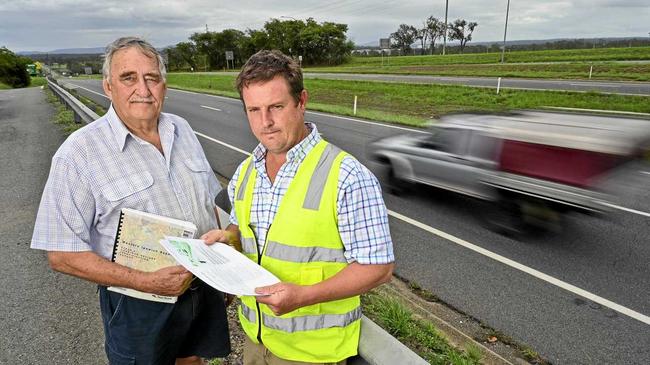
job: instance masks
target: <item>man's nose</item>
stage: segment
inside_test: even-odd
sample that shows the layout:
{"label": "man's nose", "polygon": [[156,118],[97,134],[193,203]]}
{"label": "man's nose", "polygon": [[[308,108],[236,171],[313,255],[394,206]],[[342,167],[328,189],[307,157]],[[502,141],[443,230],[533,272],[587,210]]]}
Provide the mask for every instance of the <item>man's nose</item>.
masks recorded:
{"label": "man's nose", "polygon": [[151,95],[151,93],[148,85],[145,78],[141,77],[142,78],[138,78],[138,82],[136,84],[136,92],[139,96],[143,96],[145,97]]}
{"label": "man's nose", "polygon": [[271,126],[274,124],[272,113],[269,111],[271,110],[263,109],[261,115],[261,119],[262,125],[266,127]]}

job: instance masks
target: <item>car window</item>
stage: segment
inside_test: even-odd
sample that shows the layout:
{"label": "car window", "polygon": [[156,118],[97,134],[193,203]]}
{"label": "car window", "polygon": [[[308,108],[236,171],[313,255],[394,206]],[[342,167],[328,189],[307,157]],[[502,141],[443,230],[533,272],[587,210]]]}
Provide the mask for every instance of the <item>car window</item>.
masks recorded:
{"label": "car window", "polygon": [[454,154],[461,154],[465,152],[466,148],[466,141],[470,132],[467,130],[456,128],[435,128],[430,130],[431,135],[424,144],[423,147]]}
{"label": "car window", "polygon": [[471,133],[470,142],[468,148],[468,155],[479,159],[486,160],[494,160],[496,155],[499,141],[498,139],[487,135],[479,131],[474,131]]}

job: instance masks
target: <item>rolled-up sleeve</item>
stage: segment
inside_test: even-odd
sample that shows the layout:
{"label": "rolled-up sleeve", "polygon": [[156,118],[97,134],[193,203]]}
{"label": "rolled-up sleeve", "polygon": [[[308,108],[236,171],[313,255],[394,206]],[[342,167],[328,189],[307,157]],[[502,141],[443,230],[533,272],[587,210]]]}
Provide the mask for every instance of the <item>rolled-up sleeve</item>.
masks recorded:
{"label": "rolled-up sleeve", "polygon": [[74,165],[62,158],[53,157],[50,173],[41,200],[36,220],[31,243],[31,248],[52,251],[91,251],[90,240],[90,231],[95,215],[95,200],[90,188],[87,178],[82,175]]}

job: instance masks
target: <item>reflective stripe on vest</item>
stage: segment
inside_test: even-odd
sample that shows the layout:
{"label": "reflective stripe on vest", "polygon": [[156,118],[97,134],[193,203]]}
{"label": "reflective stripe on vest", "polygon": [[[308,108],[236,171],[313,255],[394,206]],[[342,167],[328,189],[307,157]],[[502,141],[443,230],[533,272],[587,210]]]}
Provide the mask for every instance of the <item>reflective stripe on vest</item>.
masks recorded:
{"label": "reflective stripe on vest", "polygon": [[247,306],[243,303],[241,303],[241,309],[242,313],[247,320],[252,323],[254,323],[257,321],[257,317],[256,310],[251,308]]}
{"label": "reflective stripe on vest", "polygon": [[[358,320],[362,317],[362,312],[360,307],[358,307],[349,312],[341,314],[310,315],[284,318],[272,316],[262,313],[263,322],[266,327],[290,333],[301,331],[317,330],[335,327],[345,327]],[[255,323],[256,319],[256,311],[242,303],[242,312],[249,321]]]}
{"label": "reflective stripe on vest", "polygon": [[318,210],[324,189],[332,164],[337,156],[341,151],[339,148],[329,143],[325,148],[322,154],[315,170],[312,176],[303,205],[304,209]]}
{"label": "reflective stripe on vest", "polygon": [[257,245],[254,238],[245,237],[241,237],[242,249],[242,253],[246,254],[257,255],[257,249],[256,245]]}
{"label": "reflective stripe on vest", "polygon": [[250,176],[254,163],[254,162],[251,157],[251,160],[245,173],[243,176],[243,180],[241,186],[237,195],[236,200],[243,200],[244,197],[246,192],[246,188],[248,184],[248,180]]}
{"label": "reflective stripe on vest", "polygon": [[283,243],[272,241],[268,241],[265,253],[266,256],[285,261],[301,263],[320,261],[323,262],[334,262],[347,263],[347,262],[342,249],[334,249],[323,247],[299,247],[282,244]]}

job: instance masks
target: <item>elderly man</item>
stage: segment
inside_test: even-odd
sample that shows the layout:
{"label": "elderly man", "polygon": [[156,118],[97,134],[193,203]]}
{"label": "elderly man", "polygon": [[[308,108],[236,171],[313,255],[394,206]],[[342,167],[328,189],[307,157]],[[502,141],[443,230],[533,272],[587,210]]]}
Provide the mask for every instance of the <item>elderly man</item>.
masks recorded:
{"label": "elderly man", "polygon": [[[168,267],[154,272],[142,272],[110,261],[121,208],[130,208],[193,222],[201,233],[217,226],[214,211],[214,199],[220,189],[197,139],[187,121],[177,116],[161,112],[166,92],[165,67],[160,55],[153,46],[139,38],[125,36],[107,46],[103,71],[103,87],[112,104],[106,115],[72,134],[61,146],[53,157],[50,174],[40,204],[32,240],[32,248],[46,250],[51,267],[55,270],[99,284],[99,297],[105,335],[105,350],[111,364],[201,364],[204,358],[222,357],[231,352],[223,294],[196,280],[181,266]],[[179,296],[176,304],[162,303],[138,299],[107,290],[106,286],[118,286],[166,296]]]}
{"label": "elderly man", "polygon": [[231,224],[226,231],[213,230],[202,237],[208,244],[217,241],[231,243],[240,236],[244,254],[276,275],[283,282],[256,290],[261,296],[241,298],[239,317],[247,338],[244,347],[244,364],[345,363],[347,358],[357,354],[361,314],[359,295],[391,278],[394,259],[386,209],[378,182],[369,170],[348,154],[322,139],[315,125],[303,120],[309,94],[303,89],[302,73],[296,62],[278,51],[260,51],[247,61],[237,79],[237,86],[253,133],[260,143],[253,152],[238,168],[229,185],[229,195],[232,203]]}

